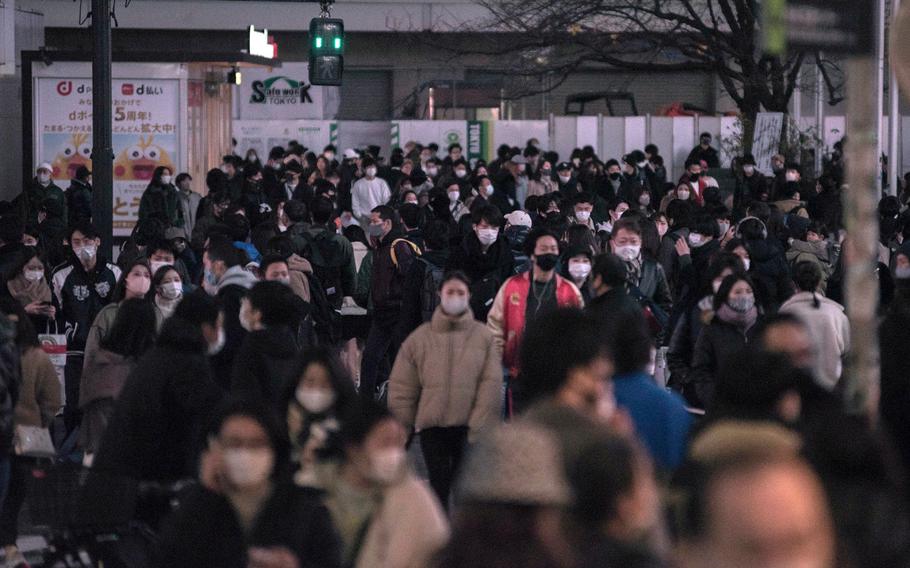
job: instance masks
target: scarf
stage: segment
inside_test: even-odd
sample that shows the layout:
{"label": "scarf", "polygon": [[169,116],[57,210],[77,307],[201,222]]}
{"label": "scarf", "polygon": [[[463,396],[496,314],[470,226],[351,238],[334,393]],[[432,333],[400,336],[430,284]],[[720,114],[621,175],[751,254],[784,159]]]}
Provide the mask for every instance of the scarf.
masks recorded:
{"label": "scarf", "polygon": [[627,274],[627,281],[630,285],[636,287],[640,285],[642,273],[642,261],[640,256],[630,262],[626,262]]}
{"label": "scarf", "polygon": [[747,331],[756,323],[758,315],[758,309],[755,307],[746,312],[737,312],[725,303],[717,311],[716,315],[723,321],[742,329],[743,331]]}
{"label": "scarf", "polygon": [[182,295],[173,300],[169,300],[157,294],[155,296],[155,303],[162,315],[162,322],[173,314],[180,301],[183,297]]}
{"label": "scarf", "polygon": [[14,278],[9,280],[7,284],[8,289],[12,297],[24,306],[36,302],[51,302],[51,290],[44,278],[34,281],[27,280],[21,272]]}

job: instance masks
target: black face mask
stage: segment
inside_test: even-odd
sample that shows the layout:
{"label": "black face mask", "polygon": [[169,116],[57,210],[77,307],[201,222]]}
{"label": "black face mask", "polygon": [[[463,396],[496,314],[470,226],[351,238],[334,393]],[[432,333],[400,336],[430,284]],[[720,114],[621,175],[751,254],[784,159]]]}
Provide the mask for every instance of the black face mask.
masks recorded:
{"label": "black face mask", "polygon": [[535,255],[536,264],[541,270],[545,271],[549,271],[554,269],[557,263],[558,259],[558,254],[544,254],[542,255]]}
{"label": "black face mask", "polygon": [[609,175],[610,179],[615,181],[620,179],[621,178],[621,174],[618,172],[614,172]]}

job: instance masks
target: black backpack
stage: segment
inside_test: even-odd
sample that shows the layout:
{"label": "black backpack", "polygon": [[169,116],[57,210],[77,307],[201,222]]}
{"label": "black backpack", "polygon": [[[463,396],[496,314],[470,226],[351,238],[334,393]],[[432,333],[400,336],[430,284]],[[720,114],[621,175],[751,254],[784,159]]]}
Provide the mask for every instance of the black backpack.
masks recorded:
{"label": "black backpack", "polygon": [[333,345],[341,339],[341,315],[331,304],[319,278],[315,275],[306,275],[309,285],[311,310],[309,315],[312,320],[315,334],[321,345]]}
{"label": "black backpack", "polygon": [[502,283],[500,280],[498,271],[488,274],[484,277],[471,283],[470,289],[471,295],[470,305],[476,320],[486,322],[488,314],[492,307],[493,303]]}
{"label": "black backpack", "polygon": [[444,266],[438,266],[421,257],[416,258],[423,266],[424,273],[421,294],[421,307],[422,321],[427,322],[431,320],[434,312],[440,301],[438,292],[444,276],[445,270]]}
{"label": "black backpack", "polygon": [[341,283],[341,276],[342,272],[341,259],[342,248],[340,243],[336,242],[326,230],[315,235],[305,232],[301,234],[306,242],[301,252],[303,257],[310,261],[315,276],[319,281],[329,305],[336,309],[340,309],[344,295]]}

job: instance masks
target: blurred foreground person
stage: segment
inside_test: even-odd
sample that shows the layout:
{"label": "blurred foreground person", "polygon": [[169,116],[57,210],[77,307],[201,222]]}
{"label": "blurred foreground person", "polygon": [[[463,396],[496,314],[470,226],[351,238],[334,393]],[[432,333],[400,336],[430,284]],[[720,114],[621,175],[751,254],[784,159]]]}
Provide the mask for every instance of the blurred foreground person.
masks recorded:
{"label": "blurred foreground person", "polygon": [[332,568],[340,566],[340,543],[329,514],[316,492],[295,487],[286,474],[288,444],[269,408],[246,402],[233,402],[220,409],[208,431],[208,446],[202,457],[202,486],[191,490],[172,517],[166,521],[158,547],[158,566],[179,567],[217,566],[224,568]]}
{"label": "blurred foreground person", "polygon": [[562,465],[558,441],[546,430],[525,421],[501,426],[482,438],[469,454],[456,492],[458,507],[455,513],[452,540],[439,556],[436,568],[568,568],[574,565],[574,558],[563,525],[565,512],[571,501],[571,494]]}

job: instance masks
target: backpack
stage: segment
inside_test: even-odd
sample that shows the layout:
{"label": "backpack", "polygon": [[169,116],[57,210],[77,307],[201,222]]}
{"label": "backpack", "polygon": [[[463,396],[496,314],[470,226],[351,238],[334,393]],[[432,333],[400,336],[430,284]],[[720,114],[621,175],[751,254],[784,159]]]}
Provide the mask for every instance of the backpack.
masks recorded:
{"label": "backpack", "polygon": [[500,280],[498,271],[495,271],[478,280],[472,282],[469,288],[471,295],[470,305],[477,321],[486,322],[488,314],[491,308],[502,283]]}
{"label": "backpack", "polygon": [[438,291],[443,279],[445,271],[444,266],[438,266],[422,258],[417,259],[423,266],[423,279],[421,291],[421,305],[422,321],[426,322],[430,321],[434,312],[440,301]]}
{"label": "backpack", "polygon": [[340,244],[333,239],[326,230],[314,236],[308,232],[301,233],[305,243],[301,251],[303,257],[310,261],[315,276],[321,285],[322,291],[330,306],[337,310],[341,307],[344,294],[341,282],[342,267],[340,263],[342,249]]}
{"label": "backpack", "polygon": [[395,249],[398,244],[403,242],[412,248],[413,252],[416,257],[420,257],[422,253],[419,246],[412,242],[406,239],[402,238],[394,239],[391,244],[390,251],[391,259],[394,265],[397,269],[398,265],[397,253]]}
{"label": "backpack", "polygon": [[799,238],[804,234],[810,223],[809,219],[799,215],[800,211],[806,211],[805,207],[801,205],[797,205],[783,216],[782,222],[784,226],[788,231],[788,236],[795,238]]}
{"label": "backpack", "polygon": [[320,279],[315,275],[307,275],[310,291],[311,311],[309,315],[312,319],[315,335],[321,345],[333,345],[341,339],[341,316],[339,311],[332,306]]}

